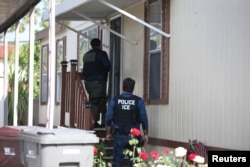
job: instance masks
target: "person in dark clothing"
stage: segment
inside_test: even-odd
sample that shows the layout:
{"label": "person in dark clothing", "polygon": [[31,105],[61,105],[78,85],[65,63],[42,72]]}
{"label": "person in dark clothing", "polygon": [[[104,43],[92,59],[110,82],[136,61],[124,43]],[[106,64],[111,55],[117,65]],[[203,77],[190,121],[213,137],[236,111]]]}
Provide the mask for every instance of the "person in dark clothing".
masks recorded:
{"label": "person in dark clothing", "polygon": [[[109,102],[108,108],[105,119],[106,133],[106,140],[111,140],[114,136],[113,148],[114,146],[113,155],[114,158],[113,163],[113,167],[121,167],[124,157],[123,151],[130,147],[128,142],[131,138],[130,133],[131,128],[135,128],[140,129],[141,125],[143,130],[143,134],[144,146],[148,141],[148,119],[144,102],[142,98],[132,94],[133,92],[135,84],[135,80],[129,78],[123,79],[123,93],[120,95],[111,99],[110,104]],[[129,166],[132,167],[132,162],[131,160]],[[111,125],[113,130],[113,135],[111,132]]]}
{"label": "person in dark clothing", "polygon": [[[101,41],[97,38],[95,38],[91,40],[91,47],[93,48],[83,55],[83,70],[82,74],[83,74],[85,88],[89,96],[90,107],[94,122],[94,127],[99,127],[100,125],[96,122],[100,119],[99,118],[101,111],[101,110],[104,106],[106,109],[106,101],[107,97],[106,93],[106,89],[108,73],[111,69],[111,65],[110,61],[106,52],[102,50],[102,45]],[[101,114],[105,115],[106,110],[101,112],[103,113]],[[104,124],[104,120],[102,120],[102,124]]]}

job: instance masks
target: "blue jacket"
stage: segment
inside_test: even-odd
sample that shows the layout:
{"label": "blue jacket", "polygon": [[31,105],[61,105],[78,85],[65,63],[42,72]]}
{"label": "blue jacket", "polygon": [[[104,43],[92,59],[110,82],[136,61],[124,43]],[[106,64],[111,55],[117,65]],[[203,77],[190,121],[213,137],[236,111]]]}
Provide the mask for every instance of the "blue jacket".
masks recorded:
{"label": "blue jacket", "polygon": [[[148,119],[145,106],[144,102],[142,98],[139,98],[138,105],[139,110],[140,114],[140,123],[142,126],[143,130],[148,130]],[[113,120],[114,116],[114,108],[115,102],[113,97],[109,103],[108,108],[105,119],[105,125],[107,126],[111,126],[113,123],[114,128],[118,128],[119,129],[118,125],[114,124]],[[121,95],[124,97],[128,97],[132,96],[132,93],[127,92],[123,92]]]}

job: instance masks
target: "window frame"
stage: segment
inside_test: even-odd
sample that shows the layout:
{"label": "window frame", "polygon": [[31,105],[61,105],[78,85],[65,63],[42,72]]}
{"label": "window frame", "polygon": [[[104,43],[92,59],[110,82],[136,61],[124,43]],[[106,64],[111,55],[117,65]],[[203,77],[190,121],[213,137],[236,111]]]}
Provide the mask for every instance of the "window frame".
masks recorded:
{"label": "window frame", "polygon": [[[40,96],[40,100],[41,98],[40,103],[42,105],[46,105],[48,102],[48,83],[49,67],[49,48],[48,44],[44,44],[46,45],[42,45],[41,50],[41,75],[40,73],[41,77],[41,83],[40,92],[41,90]],[[46,75],[47,73],[46,85],[46,90],[45,90],[46,92],[43,91],[43,75]],[[44,59],[43,56],[46,56],[46,60],[47,60],[46,64],[47,68],[46,74],[44,73],[43,72],[43,67],[44,61],[43,63]],[[43,98],[43,93],[46,93],[46,98],[44,101]],[[47,48],[47,52],[45,54],[44,52],[44,48]]]}
{"label": "window frame", "polygon": [[[147,28],[145,28],[145,45],[144,66],[144,86],[143,97],[146,104],[169,104],[169,47],[170,39],[164,36],[162,36],[161,50],[161,63],[160,61],[161,66],[160,87],[161,85],[160,92],[160,98],[158,99],[153,99],[149,98],[149,83],[150,75],[149,77],[150,67],[150,30]],[[170,0],[161,0],[162,2],[162,31],[166,32],[170,32]],[[150,4],[151,4],[156,2],[160,0],[148,0],[145,4],[145,18],[146,22],[149,22],[149,10]]]}
{"label": "window frame", "polygon": [[[61,87],[59,90],[58,87],[58,80],[57,76],[58,72],[61,72],[62,75],[62,70],[60,71],[58,71],[58,66],[61,66],[61,62],[57,62],[60,60],[59,57],[59,56],[63,56],[61,58],[62,61],[66,61],[66,36],[65,36],[61,38],[56,40],[56,78],[55,83],[56,81],[55,87],[56,85],[55,92],[55,104],[58,105],[61,103],[61,97],[57,97],[59,96],[57,92],[57,91],[61,92]],[[58,55],[58,45],[61,41],[62,43],[62,55]]]}
{"label": "window frame", "polygon": [[[80,45],[81,39],[81,34],[78,34],[77,39],[77,58],[78,62],[77,67],[78,65],[78,71],[81,71],[83,60],[82,61],[83,54],[87,52],[87,51],[91,49],[90,42],[92,40],[83,36],[82,37],[83,38],[87,38],[85,39],[87,42],[87,50],[84,52],[80,52]],[[89,36],[89,32],[94,29],[97,28],[97,37],[95,38],[100,38],[101,34],[101,30],[100,30],[99,26],[95,25],[93,25],[80,31],[81,33],[85,34],[87,31],[87,35],[85,36],[92,38]]]}

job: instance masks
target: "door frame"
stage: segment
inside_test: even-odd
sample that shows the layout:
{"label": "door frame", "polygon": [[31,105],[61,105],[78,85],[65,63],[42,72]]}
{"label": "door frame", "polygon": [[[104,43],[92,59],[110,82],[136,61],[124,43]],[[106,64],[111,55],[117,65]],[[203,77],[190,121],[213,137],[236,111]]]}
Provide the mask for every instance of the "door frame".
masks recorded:
{"label": "door frame", "polygon": [[[120,87],[121,69],[121,38],[118,36],[112,33],[110,33],[110,48],[109,52],[110,56],[110,61],[112,66],[109,77],[108,98],[112,98],[120,94]],[[111,29],[119,33],[121,33],[121,17],[117,17],[112,20],[110,20],[110,29]]]}

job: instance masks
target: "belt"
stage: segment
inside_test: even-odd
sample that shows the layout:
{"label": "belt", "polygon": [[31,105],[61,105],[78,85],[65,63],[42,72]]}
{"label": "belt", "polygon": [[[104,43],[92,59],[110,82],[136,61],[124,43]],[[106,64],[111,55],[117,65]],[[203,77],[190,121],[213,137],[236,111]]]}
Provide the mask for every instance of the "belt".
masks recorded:
{"label": "belt", "polygon": [[114,129],[114,134],[117,135],[129,135],[129,133],[125,133],[123,130],[119,129]]}

